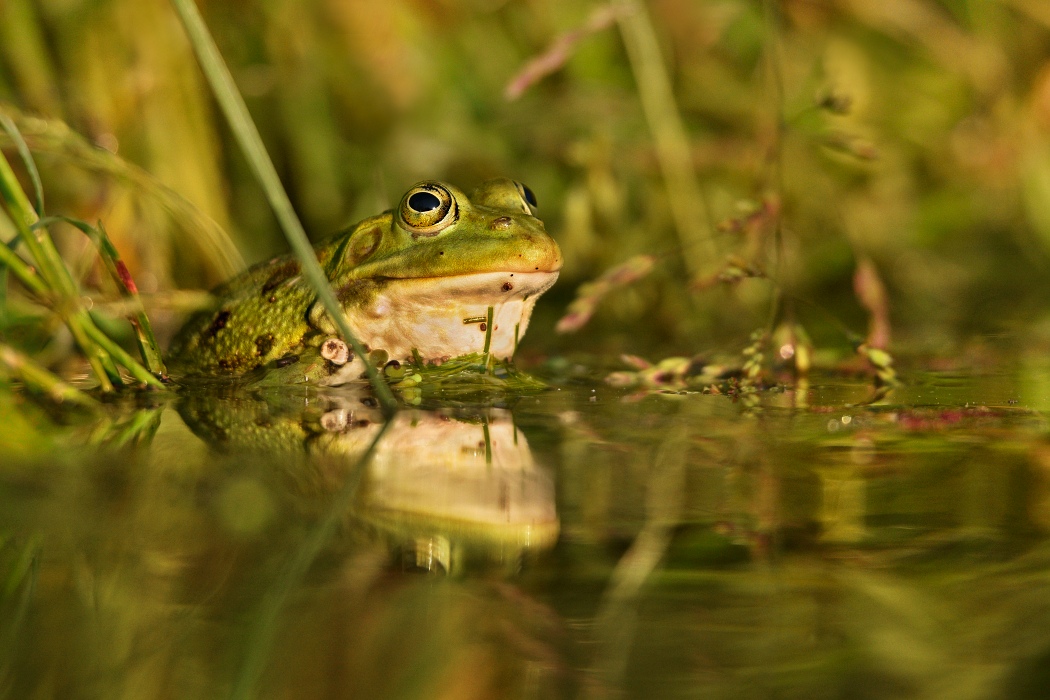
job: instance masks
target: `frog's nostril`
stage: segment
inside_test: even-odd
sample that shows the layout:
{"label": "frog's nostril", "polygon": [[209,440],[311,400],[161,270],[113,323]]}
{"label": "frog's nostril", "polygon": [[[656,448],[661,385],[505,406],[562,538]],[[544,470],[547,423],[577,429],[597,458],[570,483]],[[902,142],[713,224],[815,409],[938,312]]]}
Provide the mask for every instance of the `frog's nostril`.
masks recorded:
{"label": "frog's nostril", "polygon": [[510,217],[502,216],[493,220],[490,225],[490,228],[494,230],[505,230],[511,227],[512,223],[512,219]]}

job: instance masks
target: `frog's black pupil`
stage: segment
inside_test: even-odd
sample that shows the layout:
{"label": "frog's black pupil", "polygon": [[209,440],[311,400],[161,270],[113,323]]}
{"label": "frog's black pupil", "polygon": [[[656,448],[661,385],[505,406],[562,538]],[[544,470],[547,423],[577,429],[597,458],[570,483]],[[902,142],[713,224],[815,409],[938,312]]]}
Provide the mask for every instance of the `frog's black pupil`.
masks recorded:
{"label": "frog's black pupil", "polygon": [[522,184],[521,186],[524,193],[525,198],[529,205],[533,207],[538,207],[537,199],[531,189],[527,185]]}
{"label": "frog's black pupil", "polygon": [[424,191],[420,191],[415,193],[409,197],[408,204],[413,210],[420,213],[424,213],[432,211],[440,207],[440,201],[438,197],[432,193]]}

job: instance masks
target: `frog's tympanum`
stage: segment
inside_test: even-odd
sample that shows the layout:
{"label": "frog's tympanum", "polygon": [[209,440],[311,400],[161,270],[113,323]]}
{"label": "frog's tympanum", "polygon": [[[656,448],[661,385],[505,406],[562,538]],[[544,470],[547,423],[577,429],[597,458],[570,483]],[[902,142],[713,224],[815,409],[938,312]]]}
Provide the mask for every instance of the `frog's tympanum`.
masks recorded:
{"label": "frog's tympanum", "polygon": [[[533,213],[537,201],[529,188],[506,178],[482,183],[469,197],[453,186],[437,182],[421,182],[407,191],[397,209],[367,219],[316,247],[317,256],[357,337],[372,350],[384,349],[390,358],[436,360],[482,351],[489,335],[489,352],[499,359],[510,358],[526,328],[537,298],[556,281],[562,262],[560,250]],[[285,367],[298,362],[301,356],[328,356],[322,345],[337,334],[334,325],[292,256],[282,256],[256,266],[216,289],[214,307],[191,318],[174,339],[169,359],[176,368],[190,375],[240,375],[259,368]],[[329,359],[320,375],[309,375],[324,384],[335,384],[359,377],[363,366],[359,358]],[[492,329],[488,329],[488,308],[493,308]]]}

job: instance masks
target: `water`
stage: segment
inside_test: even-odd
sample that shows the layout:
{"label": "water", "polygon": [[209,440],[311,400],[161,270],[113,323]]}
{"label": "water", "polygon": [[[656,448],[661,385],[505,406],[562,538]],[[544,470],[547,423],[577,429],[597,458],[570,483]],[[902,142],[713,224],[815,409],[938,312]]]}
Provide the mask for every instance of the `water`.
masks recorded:
{"label": "water", "polygon": [[115,407],[107,422],[67,416],[39,435],[31,406],[0,406],[9,433],[0,469],[0,696],[14,698],[765,698],[1044,698],[1050,694],[1050,373],[1040,364],[991,375],[921,375],[876,405],[859,405],[873,394],[867,379],[814,378],[804,391],[768,392],[756,409],[717,395],[639,395],[580,379],[532,395],[451,402],[431,397],[387,426],[362,392],[276,389],[198,393],[144,407]]}

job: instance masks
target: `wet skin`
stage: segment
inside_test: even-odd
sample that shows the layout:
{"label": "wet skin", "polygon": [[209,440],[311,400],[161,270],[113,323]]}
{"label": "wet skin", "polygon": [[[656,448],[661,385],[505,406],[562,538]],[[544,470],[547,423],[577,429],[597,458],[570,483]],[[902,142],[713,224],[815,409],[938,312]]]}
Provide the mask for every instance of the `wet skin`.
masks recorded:
{"label": "wet skin", "polygon": [[[414,353],[429,361],[482,351],[486,335],[490,335],[490,351],[498,358],[510,358],[526,329],[536,299],[554,283],[562,263],[560,249],[534,214],[535,198],[526,187],[507,178],[484,182],[469,197],[450,184],[422,181],[405,193],[398,208],[366,219],[315,247],[318,258],[357,337],[371,349],[384,349],[392,359],[410,359]],[[338,333],[304,276],[296,259],[288,254],[255,266],[214,290],[215,306],[192,317],[177,334],[168,357],[176,370],[188,375],[240,375],[257,369],[287,366],[312,353]],[[358,376],[361,362],[352,358],[349,363],[329,366],[316,381],[335,384]],[[493,309],[492,329],[487,329],[487,311]]]}

